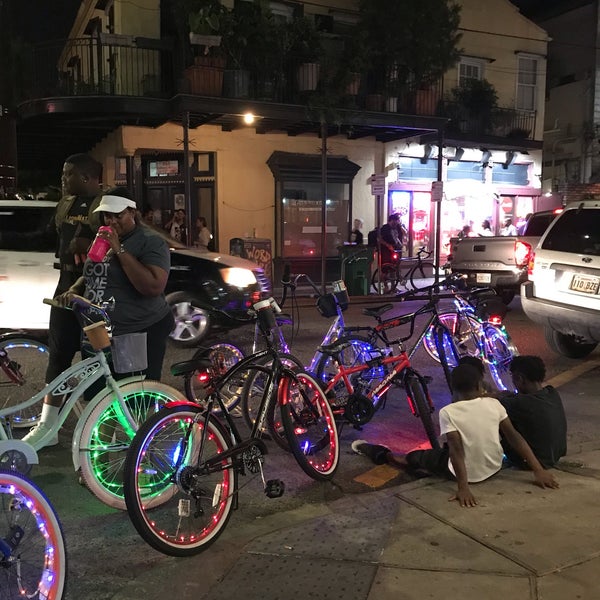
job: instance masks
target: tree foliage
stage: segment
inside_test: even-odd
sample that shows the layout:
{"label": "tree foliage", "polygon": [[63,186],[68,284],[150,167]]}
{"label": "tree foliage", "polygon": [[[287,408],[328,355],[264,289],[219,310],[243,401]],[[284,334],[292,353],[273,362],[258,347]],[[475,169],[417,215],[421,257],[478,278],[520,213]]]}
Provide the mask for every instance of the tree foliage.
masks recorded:
{"label": "tree foliage", "polygon": [[451,0],[359,0],[360,28],[364,33],[371,65],[371,75],[375,82],[383,86],[391,78],[417,86],[426,86],[436,81],[450,68],[458,62],[461,51],[458,46],[461,36],[458,30],[460,21],[460,6]]}

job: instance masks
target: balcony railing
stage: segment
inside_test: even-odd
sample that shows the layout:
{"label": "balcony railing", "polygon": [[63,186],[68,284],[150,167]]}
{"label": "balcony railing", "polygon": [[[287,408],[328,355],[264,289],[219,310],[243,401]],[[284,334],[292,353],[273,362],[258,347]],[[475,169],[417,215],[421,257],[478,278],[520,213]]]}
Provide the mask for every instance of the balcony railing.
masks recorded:
{"label": "balcony railing", "polygon": [[412,115],[449,117],[449,132],[471,135],[492,135],[503,137],[532,138],[535,126],[535,114],[500,108],[496,108],[485,114],[473,115],[463,105],[443,100],[442,83],[423,90],[404,85],[385,94],[370,87],[367,78],[357,74],[346,74],[339,89],[332,89],[331,84],[335,77],[317,64],[299,65],[293,59],[271,67],[268,76],[265,68],[259,72],[226,70],[223,58],[198,56],[194,63],[180,72],[174,66],[174,50],[169,41],[102,33],[98,36],[48,43],[35,47],[32,63],[33,71],[25,99],[53,96],[109,95],[114,96],[139,96],[168,98],[180,92],[210,97],[221,96],[318,107],[324,105],[330,110],[341,108],[360,111],[391,112]]}

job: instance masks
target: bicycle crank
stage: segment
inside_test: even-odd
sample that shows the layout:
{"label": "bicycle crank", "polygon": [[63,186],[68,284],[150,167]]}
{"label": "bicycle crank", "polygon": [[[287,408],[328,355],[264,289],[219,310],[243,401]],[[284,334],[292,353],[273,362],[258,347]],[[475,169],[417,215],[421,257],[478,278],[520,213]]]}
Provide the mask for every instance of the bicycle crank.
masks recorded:
{"label": "bicycle crank", "polygon": [[354,425],[363,425],[369,422],[374,415],[375,409],[371,401],[365,395],[353,393],[348,398],[344,411],[344,418]]}

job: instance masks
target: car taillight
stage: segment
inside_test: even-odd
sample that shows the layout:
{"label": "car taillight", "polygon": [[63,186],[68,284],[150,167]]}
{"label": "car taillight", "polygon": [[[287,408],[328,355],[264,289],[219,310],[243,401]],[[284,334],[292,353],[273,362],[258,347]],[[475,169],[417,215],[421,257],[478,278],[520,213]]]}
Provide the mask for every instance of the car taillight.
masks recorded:
{"label": "car taillight", "polygon": [[516,241],[514,250],[515,260],[517,267],[522,267],[528,264],[532,251],[532,246],[526,242],[520,241]]}
{"label": "car taillight", "polygon": [[528,264],[528,277],[531,277],[533,274],[535,259],[535,252],[531,251],[530,258]]}
{"label": "car taillight", "polygon": [[393,252],[391,256],[392,256],[392,260],[394,261],[398,260],[398,253],[394,252]]}

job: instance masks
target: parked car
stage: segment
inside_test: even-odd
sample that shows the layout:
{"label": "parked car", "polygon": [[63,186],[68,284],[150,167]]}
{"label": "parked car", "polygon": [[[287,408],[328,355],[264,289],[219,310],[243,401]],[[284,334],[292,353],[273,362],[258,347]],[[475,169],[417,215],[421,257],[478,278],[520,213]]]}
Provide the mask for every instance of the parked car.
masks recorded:
{"label": "parked car", "polygon": [[475,237],[451,238],[451,246],[448,264],[452,272],[466,274],[468,286],[492,286],[505,303],[509,304],[519,290],[521,283],[527,280],[528,265],[535,247],[545,231],[562,209],[562,208],[534,213],[527,222],[522,235],[516,236]]}
{"label": "parked car", "polygon": [[[167,299],[173,310],[176,322],[171,338],[175,344],[190,346],[198,344],[213,328],[238,326],[234,319],[246,316],[248,307],[270,293],[270,283],[262,268],[248,260],[219,253],[202,252],[182,245],[160,230],[171,248],[171,268],[166,289]],[[0,200],[0,330],[48,330],[49,307],[41,302],[44,297],[52,297],[58,280],[58,271],[53,268],[55,244],[54,235],[40,235],[53,216],[57,204],[46,200]],[[13,231],[24,235],[13,236]]]}
{"label": "parked car", "polygon": [[600,201],[586,201],[568,205],[544,234],[534,252],[534,257],[529,269],[529,280],[521,286],[521,299],[523,308],[528,317],[543,326],[548,344],[555,352],[571,358],[582,358],[591,353],[600,341]]}

